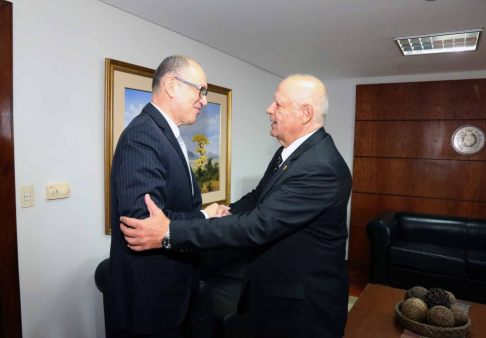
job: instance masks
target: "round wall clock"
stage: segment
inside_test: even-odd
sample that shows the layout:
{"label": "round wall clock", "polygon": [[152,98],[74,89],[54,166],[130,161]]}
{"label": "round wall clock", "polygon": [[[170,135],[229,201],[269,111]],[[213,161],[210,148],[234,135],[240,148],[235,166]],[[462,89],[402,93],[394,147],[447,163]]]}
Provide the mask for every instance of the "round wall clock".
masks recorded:
{"label": "round wall clock", "polygon": [[485,144],[485,134],[483,130],[478,127],[470,125],[466,125],[460,127],[454,132],[451,140],[454,150],[459,153],[463,155],[473,155],[479,152],[484,148]]}

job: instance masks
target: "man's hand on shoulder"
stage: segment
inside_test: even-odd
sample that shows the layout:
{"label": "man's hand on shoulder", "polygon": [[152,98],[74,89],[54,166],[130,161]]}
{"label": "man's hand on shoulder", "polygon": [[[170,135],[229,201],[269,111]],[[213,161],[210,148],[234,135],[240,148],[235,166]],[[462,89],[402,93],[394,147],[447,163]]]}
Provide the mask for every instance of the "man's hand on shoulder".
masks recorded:
{"label": "man's hand on shoulder", "polygon": [[122,216],[120,219],[121,222],[120,227],[122,231],[130,249],[136,251],[144,251],[163,247],[162,246],[161,241],[165,236],[170,224],[170,219],[167,218],[163,212],[151,199],[149,194],[145,194],[145,202],[150,213],[150,217],[143,220],[139,220],[132,218]]}

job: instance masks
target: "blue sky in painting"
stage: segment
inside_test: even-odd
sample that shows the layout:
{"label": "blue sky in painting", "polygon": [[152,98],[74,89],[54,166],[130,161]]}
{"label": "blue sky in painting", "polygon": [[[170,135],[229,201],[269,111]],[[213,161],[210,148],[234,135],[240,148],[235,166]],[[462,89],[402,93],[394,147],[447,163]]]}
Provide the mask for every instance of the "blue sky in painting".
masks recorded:
{"label": "blue sky in painting", "polygon": [[[197,147],[196,143],[192,143],[192,137],[198,133],[204,134],[209,139],[209,144],[205,146],[206,151],[219,155],[220,151],[220,138],[221,108],[219,104],[209,103],[202,110],[194,124],[189,126],[179,126],[181,134],[186,144],[188,150],[194,153]],[[144,91],[127,88],[125,88],[125,109],[124,124],[125,128],[137,115],[139,115],[145,105],[150,102],[152,93]]]}
{"label": "blue sky in painting", "polygon": [[126,127],[133,119],[135,117],[140,114],[143,108],[151,99],[152,93],[144,91],[127,88],[125,88],[125,107],[124,126]]}
{"label": "blue sky in painting", "polygon": [[209,103],[206,107],[203,108],[196,121],[193,125],[187,126],[180,126],[181,134],[186,144],[187,150],[194,153],[197,146],[197,144],[192,142],[192,137],[198,133],[204,134],[209,139],[209,144],[204,147],[208,152],[219,155],[220,151],[220,135],[221,113],[221,108],[219,104]]}

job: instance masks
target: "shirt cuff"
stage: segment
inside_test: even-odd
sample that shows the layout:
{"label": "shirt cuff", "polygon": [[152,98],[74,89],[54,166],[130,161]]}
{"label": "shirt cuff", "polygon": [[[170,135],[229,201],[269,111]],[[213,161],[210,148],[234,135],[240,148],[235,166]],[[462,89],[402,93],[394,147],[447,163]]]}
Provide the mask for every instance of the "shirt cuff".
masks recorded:
{"label": "shirt cuff", "polygon": [[205,210],[200,210],[201,214],[202,212],[206,219],[209,219],[209,217],[207,213],[208,212],[203,211]]}

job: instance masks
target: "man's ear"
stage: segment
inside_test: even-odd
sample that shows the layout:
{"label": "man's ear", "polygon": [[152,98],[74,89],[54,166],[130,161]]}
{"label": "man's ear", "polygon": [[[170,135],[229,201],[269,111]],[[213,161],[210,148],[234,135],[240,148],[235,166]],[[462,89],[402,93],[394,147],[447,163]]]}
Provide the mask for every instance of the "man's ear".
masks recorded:
{"label": "man's ear", "polygon": [[310,122],[312,120],[314,112],[314,110],[313,106],[308,104],[304,104],[303,107],[303,112],[301,118],[301,120],[302,124],[306,124]]}
{"label": "man's ear", "polygon": [[176,80],[174,77],[170,76],[169,76],[164,79],[164,87],[165,91],[169,97],[173,98],[175,95],[176,89],[177,83],[176,85]]}

